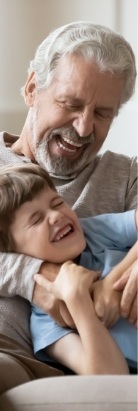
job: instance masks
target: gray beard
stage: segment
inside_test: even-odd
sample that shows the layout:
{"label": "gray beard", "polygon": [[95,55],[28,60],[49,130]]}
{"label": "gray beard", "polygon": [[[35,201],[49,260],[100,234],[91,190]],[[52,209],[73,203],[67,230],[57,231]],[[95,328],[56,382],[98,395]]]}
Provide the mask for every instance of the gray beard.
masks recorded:
{"label": "gray beard", "polygon": [[60,177],[62,179],[71,179],[75,177],[84,167],[88,165],[91,160],[92,160],[93,154],[90,149],[94,141],[94,136],[93,134],[85,138],[85,147],[82,153],[78,159],[73,160],[66,157],[59,157],[49,154],[49,142],[52,138],[56,138],[57,135],[60,135],[64,140],[64,135],[70,140],[75,142],[79,144],[84,144],[84,138],[79,136],[73,128],[71,127],[68,128],[64,127],[59,128],[52,131],[48,138],[44,135],[40,142],[37,138],[36,129],[34,122],[32,122],[31,133],[31,143],[32,149],[36,162],[49,172],[48,173],[56,178]]}
{"label": "gray beard", "polygon": [[90,156],[90,148],[88,144],[85,149],[85,150],[80,158],[73,160],[67,159],[69,158],[63,157],[52,156],[49,154],[48,145],[48,141],[44,138],[43,138],[37,147],[35,156],[37,163],[47,170],[50,175],[55,177],[56,178],[66,179],[71,178],[71,179],[75,177],[92,159],[92,152]]}

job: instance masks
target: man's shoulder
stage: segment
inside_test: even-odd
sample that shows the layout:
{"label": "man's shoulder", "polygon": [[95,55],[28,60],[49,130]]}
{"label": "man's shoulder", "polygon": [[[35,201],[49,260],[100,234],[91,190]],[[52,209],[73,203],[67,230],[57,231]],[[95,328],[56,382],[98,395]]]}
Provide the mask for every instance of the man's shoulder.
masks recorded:
{"label": "man's shoulder", "polygon": [[4,147],[11,147],[11,146],[19,137],[19,136],[11,134],[5,131],[1,131],[3,132],[0,132],[0,145]]}
{"label": "man's shoulder", "polygon": [[16,163],[21,161],[21,159],[16,153],[12,151],[12,144],[16,141],[18,137],[10,134],[6,132],[1,132],[0,135],[0,166],[1,166],[9,164]]}
{"label": "man's shoulder", "polygon": [[125,178],[129,176],[131,173],[136,175],[138,162],[137,161],[137,156],[130,157],[123,154],[119,154],[114,152],[108,151],[106,151],[106,152],[96,156],[93,169],[91,174],[91,166],[90,164],[89,167],[89,171],[91,176],[92,174],[92,179],[94,176],[98,178],[99,175],[101,179],[102,174],[103,175],[103,179],[107,178],[109,179],[113,178],[113,179],[118,176],[118,179],[121,175],[121,178]]}
{"label": "man's shoulder", "polygon": [[97,157],[97,163],[99,164],[103,164],[110,163],[112,167],[117,166],[115,165],[120,165],[120,167],[125,166],[123,165],[131,164],[133,162],[137,162],[137,156],[130,157],[124,154],[114,152],[107,150],[107,151],[103,153],[98,156]]}

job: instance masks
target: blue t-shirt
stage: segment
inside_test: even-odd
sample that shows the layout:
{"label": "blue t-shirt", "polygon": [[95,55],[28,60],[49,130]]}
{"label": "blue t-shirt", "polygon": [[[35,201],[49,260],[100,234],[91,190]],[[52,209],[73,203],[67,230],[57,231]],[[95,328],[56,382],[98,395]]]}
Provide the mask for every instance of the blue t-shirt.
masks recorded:
{"label": "blue t-shirt", "polygon": [[[77,261],[79,265],[83,266],[88,269],[102,272],[101,278],[105,277],[110,272],[113,267],[123,259],[129,250],[137,240],[137,232],[135,222],[135,211],[128,211],[128,212],[112,214],[106,214],[88,218],[85,218],[80,220],[86,240],[86,248]],[[42,361],[54,361],[45,353],[44,349],[61,338],[70,333],[75,331],[71,329],[61,327],[48,315],[47,315],[35,306],[32,306],[31,323],[31,331],[35,356]],[[136,362],[138,353],[137,340],[138,333],[135,327],[129,323],[127,319],[120,318],[115,325],[109,328],[109,332],[115,340],[120,348],[125,358],[132,361]]]}

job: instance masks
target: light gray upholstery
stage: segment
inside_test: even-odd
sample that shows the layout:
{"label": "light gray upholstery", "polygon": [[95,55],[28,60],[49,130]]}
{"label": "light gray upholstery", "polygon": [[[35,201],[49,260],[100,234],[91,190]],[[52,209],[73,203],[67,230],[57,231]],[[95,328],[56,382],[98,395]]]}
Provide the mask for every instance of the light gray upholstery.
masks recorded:
{"label": "light gray upholstery", "polygon": [[130,375],[128,376],[76,376],[54,377],[41,379],[26,383],[19,386],[8,391],[0,397],[0,410],[3,411],[70,411],[137,411],[137,385],[138,381],[136,375]]}

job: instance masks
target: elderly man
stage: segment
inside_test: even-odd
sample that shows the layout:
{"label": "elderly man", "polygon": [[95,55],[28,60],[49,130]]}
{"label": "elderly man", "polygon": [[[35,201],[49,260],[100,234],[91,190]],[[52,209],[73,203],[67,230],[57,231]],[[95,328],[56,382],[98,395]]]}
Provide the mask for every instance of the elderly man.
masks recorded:
{"label": "elderly man", "polygon": [[[51,175],[58,191],[81,217],[111,212],[120,212],[137,207],[136,159],[108,152],[102,155],[98,155],[99,150],[105,140],[113,120],[118,114],[120,108],[132,95],[134,91],[136,72],[134,55],[130,46],[121,36],[102,26],[94,25],[90,22],[74,22],[52,32],[37,49],[34,59],[30,64],[28,79],[22,91],[28,110],[28,114],[23,129],[19,138],[1,132],[0,139],[1,149],[0,164],[6,164],[32,161],[42,165]],[[23,255],[10,255],[2,253],[1,258],[1,268],[0,289],[1,297],[0,301],[1,311],[0,341],[1,361],[1,392],[9,388],[30,380],[46,376],[61,375],[60,371],[38,361],[34,358],[31,345],[29,330],[29,318],[30,306],[26,300],[32,301],[41,308],[51,314],[60,322],[60,317],[58,311],[58,301],[34,284],[34,273],[41,272],[44,276],[49,270],[53,273],[58,272],[58,268],[46,264],[39,260]],[[137,320],[136,307],[136,295],[133,291],[128,307],[122,295],[122,310],[135,324]],[[132,274],[136,267],[130,267],[128,277],[134,291],[136,288],[136,278]],[[17,288],[17,280],[20,276],[20,284]],[[118,289],[123,284],[117,284]]]}

